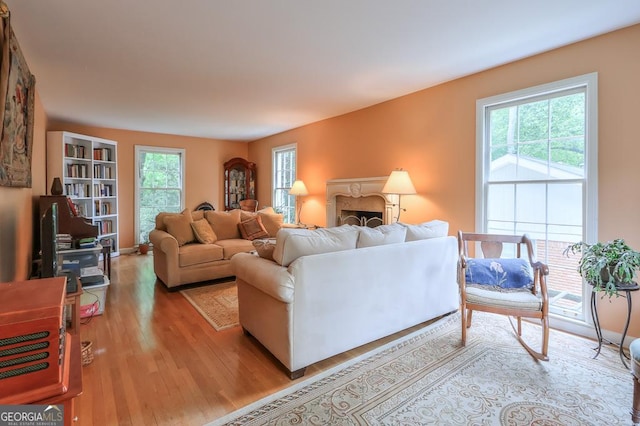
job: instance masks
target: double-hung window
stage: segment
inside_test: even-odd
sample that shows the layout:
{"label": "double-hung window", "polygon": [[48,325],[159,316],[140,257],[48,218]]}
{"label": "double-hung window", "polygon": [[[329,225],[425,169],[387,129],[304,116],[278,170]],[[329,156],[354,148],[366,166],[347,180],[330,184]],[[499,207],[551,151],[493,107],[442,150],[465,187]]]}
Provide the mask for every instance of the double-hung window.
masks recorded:
{"label": "double-hung window", "polygon": [[136,176],[136,243],[141,243],[147,241],[149,232],[155,228],[155,216],[161,212],[181,212],[184,205],[184,171],[185,153],[184,149],[163,148],[137,145],[135,149],[137,171]]}
{"label": "double-hung window", "polygon": [[273,148],[272,155],[273,184],[272,203],[273,208],[279,213],[283,214],[284,223],[295,223],[295,196],[289,195],[289,191],[296,178],[296,144],[289,145]]}
{"label": "double-hung window", "polygon": [[586,314],[583,307],[589,306],[587,289],[576,269],[578,258],[570,258],[562,253],[570,243],[581,241],[592,242],[596,240],[597,182],[597,74],[594,73],[528,89],[483,99],[477,101],[477,156],[476,227],[479,232],[506,234],[528,234],[534,241],[537,258],[549,265],[550,274],[547,280],[551,302],[551,313],[578,320],[585,320]]}

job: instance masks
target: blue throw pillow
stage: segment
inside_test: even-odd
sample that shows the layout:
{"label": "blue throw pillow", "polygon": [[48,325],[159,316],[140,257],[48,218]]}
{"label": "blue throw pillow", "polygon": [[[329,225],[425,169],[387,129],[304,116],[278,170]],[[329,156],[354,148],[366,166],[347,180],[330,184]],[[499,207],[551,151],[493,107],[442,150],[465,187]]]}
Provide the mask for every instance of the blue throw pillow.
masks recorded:
{"label": "blue throw pillow", "polygon": [[493,259],[473,258],[468,260],[465,276],[466,283],[498,287],[508,289],[531,288],[533,284],[533,275],[532,270],[528,262],[524,259],[515,258],[511,259]]}

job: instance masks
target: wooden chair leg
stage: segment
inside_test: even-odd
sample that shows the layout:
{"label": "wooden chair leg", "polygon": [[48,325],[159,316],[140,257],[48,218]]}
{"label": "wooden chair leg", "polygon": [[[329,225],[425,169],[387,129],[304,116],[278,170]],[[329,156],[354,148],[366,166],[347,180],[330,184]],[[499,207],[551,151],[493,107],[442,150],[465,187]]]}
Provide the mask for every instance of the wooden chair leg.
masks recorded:
{"label": "wooden chair leg", "polygon": [[472,323],[472,315],[473,311],[469,309],[467,309],[467,314],[468,312],[467,319],[467,328],[470,328]]}
{"label": "wooden chair leg", "polygon": [[637,376],[633,375],[633,381],[634,387],[632,407],[631,415],[633,424],[640,423],[640,383]]}
{"label": "wooden chair leg", "polygon": [[542,346],[541,350],[543,357],[548,359],[548,353],[549,331],[549,319],[550,318],[546,317],[542,319]]}
{"label": "wooden chair leg", "polygon": [[466,304],[462,303],[460,308],[461,312],[461,340],[462,346],[466,346],[466,331],[467,327],[466,320]]}

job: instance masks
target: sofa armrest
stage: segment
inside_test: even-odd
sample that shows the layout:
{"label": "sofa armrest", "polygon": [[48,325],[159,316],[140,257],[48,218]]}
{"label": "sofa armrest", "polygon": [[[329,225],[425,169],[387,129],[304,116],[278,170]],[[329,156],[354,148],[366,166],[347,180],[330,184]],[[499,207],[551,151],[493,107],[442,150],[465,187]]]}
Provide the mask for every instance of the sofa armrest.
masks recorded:
{"label": "sofa armrest", "polygon": [[153,246],[154,250],[158,249],[169,255],[173,253],[177,259],[178,254],[178,250],[179,246],[177,240],[171,235],[165,231],[157,229],[153,229],[149,234],[149,239]]}
{"label": "sofa armrest", "polygon": [[231,262],[234,273],[236,278],[254,287],[276,299],[285,303],[292,303],[294,292],[294,278],[288,271],[286,267],[281,266],[274,262],[249,253],[238,253],[232,257]]}

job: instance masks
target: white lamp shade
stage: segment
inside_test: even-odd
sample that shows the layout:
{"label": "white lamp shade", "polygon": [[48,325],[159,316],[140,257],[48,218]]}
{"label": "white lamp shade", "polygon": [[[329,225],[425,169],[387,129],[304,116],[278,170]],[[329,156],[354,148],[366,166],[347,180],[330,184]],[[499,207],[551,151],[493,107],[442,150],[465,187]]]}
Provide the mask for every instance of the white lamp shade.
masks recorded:
{"label": "white lamp shade", "polygon": [[301,180],[295,180],[292,186],[289,191],[290,196],[291,195],[300,196],[304,196],[308,195],[308,191],[303,181]]}
{"label": "white lamp shade", "polygon": [[381,193],[390,194],[402,194],[406,195],[411,194],[416,194],[415,188],[407,171],[401,169],[392,171],[383,188]]}

